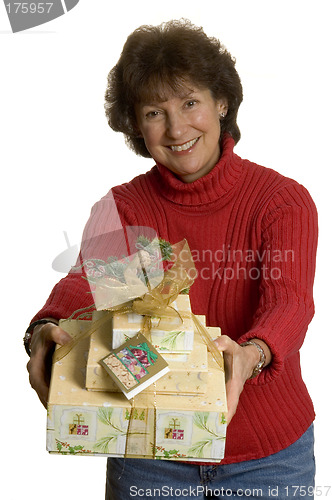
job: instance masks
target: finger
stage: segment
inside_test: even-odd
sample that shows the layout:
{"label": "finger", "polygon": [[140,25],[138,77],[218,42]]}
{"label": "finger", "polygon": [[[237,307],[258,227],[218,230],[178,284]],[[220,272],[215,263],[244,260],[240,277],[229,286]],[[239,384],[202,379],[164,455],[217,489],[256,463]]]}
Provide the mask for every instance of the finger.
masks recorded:
{"label": "finger", "polygon": [[71,340],[71,336],[64,330],[59,326],[49,323],[44,326],[45,330],[45,339],[46,339],[57,344],[63,345],[67,343]]}
{"label": "finger", "polygon": [[222,335],[213,341],[215,342],[215,343],[220,351],[228,351],[232,350],[232,349],[234,342],[231,338],[226,335]]}
{"label": "finger", "polygon": [[39,398],[46,409],[48,397],[49,387],[46,381],[45,371],[44,364],[41,357],[40,360],[38,355],[33,358],[34,359],[29,361],[27,365],[27,369],[29,373],[29,379],[31,387],[36,391]]}
{"label": "finger", "polygon": [[51,323],[48,323],[40,327],[37,326],[33,333],[30,346],[31,352],[31,357],[33,357],[35,353],[41,346],[45,347],[46,345],[48,350],[53,348],[55,344],[63,345],[71,340],[71,336],[60,327]]}
{"label": "finger", "polygon": [[70,335],[63,330],[62,328],[51,323],[48,323],[34,331],[31,343],[31,355],[30,360],[27,365],[27,369],[29,373],[29,380],[32,387],[37,393],[40,400],[45,407],[47,407],[48,396],[51,371],[51,359],[56,344],[60,344],[62,345],[70,341],[71,339]]}
{"label": "finger", "polygon": [[[55,346],[56,345],[53,340],[47,339],[43,335],[41,341],[37,342],[32,346],[30,359],[27,365],[27,369],[29,373],[29,378],[31,386],[37,393],[39,398],[45,407],[47,404],[52,362],[52,358]],[[40,338],[40,333],[36,336]],[[49,333],[47,336],[50,337]]]}
{"label": "finger", "polygon": [[230,422],[236,412],[237,407],[239,402],[240,395],[242,391],[235,382],[231,378],[226,384],[227,403],[227,407],[228,411],[227,416],[228,423]]}
{"label": "finger", "polygon": [[228,336],[224,335],[215,340],[215,342],[217,347],[223,354],[225,370],[225,374],[226,382],[232,377],[233,371],[233,358],[235,346],[232,344],[236,344]]}
{"label": "finger", "polygon": [[37,389],[35,389],[38,397],[41,402],[46,409],[47,409],[48,397],[49,391],[49,387],[45,384],[41,383]]}

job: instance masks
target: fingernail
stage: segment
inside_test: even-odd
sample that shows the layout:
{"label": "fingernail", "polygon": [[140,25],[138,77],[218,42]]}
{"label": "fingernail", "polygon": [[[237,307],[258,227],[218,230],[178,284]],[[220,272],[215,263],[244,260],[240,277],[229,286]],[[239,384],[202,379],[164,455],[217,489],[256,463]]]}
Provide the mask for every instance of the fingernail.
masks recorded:
{"label": "fingernail", "polygon": [[61,344],[63,344],[68,343],[71,339],[70,335],[66,333],[62,333],[60,336],[60,340],[59,338]]}

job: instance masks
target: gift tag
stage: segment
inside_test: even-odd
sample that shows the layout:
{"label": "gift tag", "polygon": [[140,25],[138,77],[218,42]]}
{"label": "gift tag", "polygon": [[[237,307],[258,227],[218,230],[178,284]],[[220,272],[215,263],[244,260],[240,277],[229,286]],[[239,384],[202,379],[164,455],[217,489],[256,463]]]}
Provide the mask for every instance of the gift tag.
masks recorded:
{"label": "gift tag", "polygon": [[139,333],[133,337],[116,349],[111,352],[100,361],[100,363],[120,388],[126,397],[130,399],[167,373],[169,369],[167,362],[146,338]]}

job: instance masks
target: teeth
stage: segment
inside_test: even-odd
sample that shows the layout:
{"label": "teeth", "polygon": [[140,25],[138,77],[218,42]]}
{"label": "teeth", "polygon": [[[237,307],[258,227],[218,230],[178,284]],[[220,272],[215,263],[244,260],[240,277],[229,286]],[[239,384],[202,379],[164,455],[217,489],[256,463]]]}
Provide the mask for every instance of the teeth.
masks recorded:
{"label": "teeth", "polygon": [[198,138],[195,139],[190,141],[182,145],[178,146],[170,146],[173,152],[174,151],[178,152],[180,151],[184,151],[192,147],[198,140]]}

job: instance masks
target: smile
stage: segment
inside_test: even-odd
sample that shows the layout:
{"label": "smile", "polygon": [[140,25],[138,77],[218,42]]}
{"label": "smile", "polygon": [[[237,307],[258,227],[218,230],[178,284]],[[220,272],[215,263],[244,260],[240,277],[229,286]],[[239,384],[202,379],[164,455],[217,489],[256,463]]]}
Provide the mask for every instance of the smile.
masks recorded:
{"label": "smile", "polygon": [[196,138],[184,144],[180,145],[173,145],[168,147],[170,147],[172,151],[180,152],[181,151],[185,151],[191,148],[197,142],[199,138]]}

